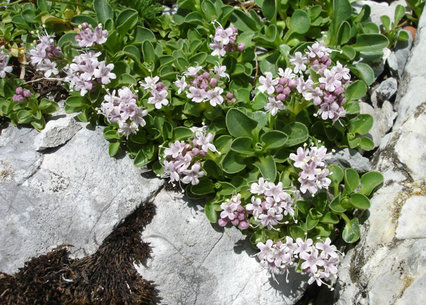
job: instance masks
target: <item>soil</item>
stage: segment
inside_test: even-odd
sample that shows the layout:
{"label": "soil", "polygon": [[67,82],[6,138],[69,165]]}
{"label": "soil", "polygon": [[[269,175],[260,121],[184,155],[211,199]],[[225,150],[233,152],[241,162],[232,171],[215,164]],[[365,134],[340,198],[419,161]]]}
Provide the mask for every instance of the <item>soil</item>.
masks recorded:
{"label": "soil", "polygon": [[17,305],[41,304],[45,305],[62,304],[130,304],[152,305],[159,301],[158,293],[153,282],[144,280],[137,272],[134,266],[134,262],[145,264],[150,255],[149,245],[141,240],[141,231],[152,219],[155,214],[155,205],[147,204],[138,208],[121,223],[104,241],[96,253],[90,256],[80,259],[71,259],[67,248],[62,246],[46,254],[30,260],[16,274],[12,275],[0,272],[0,304]]}

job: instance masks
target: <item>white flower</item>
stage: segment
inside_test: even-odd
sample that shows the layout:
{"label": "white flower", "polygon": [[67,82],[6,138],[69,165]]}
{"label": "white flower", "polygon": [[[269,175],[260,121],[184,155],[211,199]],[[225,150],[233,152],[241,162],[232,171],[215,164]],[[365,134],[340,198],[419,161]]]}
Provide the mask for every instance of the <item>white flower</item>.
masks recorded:
{"label": "white flower", "polygon": [[144,80],[146,82],[141,82],[142,87],[147,90],[151,90],[155,89],[156,84],[159,80],[159,77],[157,76],[153,77],[155,78],[149,77],[145,77]]}
{"label": "white flower", "polygon": [[275,90],[274,86],[278,84],[279,80],[277,79],[273,79],[273,76],[271,72],[267,72],[266,71],[265,76],[261,76],[259,79],[259,84],[260,82],[261,86],[257,87],[259,91],[263,93],[264,92],[266,91],[269,95],[273,94],[275,91]]}
{"label": "white flower", "polygon": [[223,89],[219,87],[215,87],[214,89],[207,91],[206,95],[206,99],[209,100],[210,104],[214,107],[223,103],[224,98],[220,95],[223,93]]}
{"label": "white flower", "polygon": [[217,152],[217,150],[214,144],[211,143],[213,139],[213,135],[212,133],[208,133],[206,136],[203,132],[200,131],[197,131],[195,134],[196,139],[195,140],[195,144],[202,147],[201,148],[202,150],[207,153],[209,150],[213,152]]}
{"label": "white flower", "polygon": [[190,184],[195,185],[199,183],[199,178],[203,177],[205,173],[202,170],[201,165],[199,162],[195,162],[197,163],[193,164],[190,170],[185,170],[181,172],[185,175],[182,180],[183,183],[187,184],[192,183]]}
{"label": "white flower", "polygon": [[273,97],[268,97],[269,102],[264,106],[264,107],[266,111],[271,113],[272,116],[275,116],[279,110],[283,110],[285,109],[284,105],[281,101],[277,100]]}
{"label": "white flower", "polygon": [[296,52],[292,58],[290,60],[290,64],[294,65],[294,72],[297,73],[305,71],[307,67],[306,64],[308,61],[308,59],[307,58],[303,56],[301,52]]}
{"label": "white flower", "polygon": [[174,83],[178,89],[178,90],[177,94],[179,94],[183,92],[188,85],[186,82],[185,77],[186,76],[182,76],[180,80],[179,79],[174,82]]}
{"label": "white flower", "polygon": [[226,72],[226,66],[222,66],[218,65],[214,67],[214,73],[215,73],[217,77],[224,78],[225,78],[225,77],[229,79],[229,75]]}
{"label": "white flower", "polygon": [[278,75],[281,77],[289,79],[293,79],[296,78],[296,74],[294,74],[292,69],[290,68],[286,68],[285,71],[281,68],[279,68],[278,71]]}
{"label": "white flower", "polygon": [[194,67],[188,67],[187,71],[183,73],[185,76],[189,76],[193,77],[197,75],[198,73],[202,68],[201,66],[196,66]]}
{"label": "white flower", "polygon": [[189,93],[188,91],[187,96],[190,100],[191,98],[193,102],[198,103],[204,102],[207,96],[207,94],[205,90],[201,89],[191,86],[189,89]]}

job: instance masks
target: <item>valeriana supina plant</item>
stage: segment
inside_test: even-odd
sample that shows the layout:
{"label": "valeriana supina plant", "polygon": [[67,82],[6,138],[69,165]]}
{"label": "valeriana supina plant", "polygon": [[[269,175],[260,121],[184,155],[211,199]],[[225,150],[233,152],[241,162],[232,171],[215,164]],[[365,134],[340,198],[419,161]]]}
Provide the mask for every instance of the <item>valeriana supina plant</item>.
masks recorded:
{"label": "valeriana supina plant", "polygon": [[149,104],[153,104],[156,109],[160,109],[164,106],[166,106],[169,104],[169,100],[167,99],[168,93],[168,87],[164,86],[163,82],[159,82],[159,78],[160,77],[157,76],[153,77],[145,77],[144,82],[141,82],[141,86],[146,90],[150,90],[151,97],[148,98],[148,102]]}
{"label": "valeriana supina plant", "polygon": [[54,35],[48,35],[47,33],[42,35],[38,35],[38,42],[34,48],[29,51],[30,59],[31,64],[35,66],[37,70],[44,72],[44,76],[48,78],[53,75],[58,75],[59,73],[55,60],[60,58],[62,54],[60,48],[55,45]]}
{"label": "valeriana supina plant", "polygon": [[309,275],[308,283],[311,284],[315,282],[319,287],[323,284],[330,285],[324,282],[334,280],[337,273],[339,262],[339,253],[334,245],[332,245],[330,239],[326,238],[324,242],[318,241],[314,244],[313,240],[309,238],[304,240],[298,237],[295,242],[290,236],[286,236],[285,242],[280,240],[275,242],[269,238],[265,243],[261,242],[257,243],[257,247],[260,251],[257,256],[263,267],[270,271],[273,276],[286,273],[288,276],[289,268],[300,265],[302,272]]}
{"label": "valeriana supina plant", "polygon": [[205,132],[204,128],[199,128],[194,134],[192,141],[186,142],[177,140],[164,149],[163,162],[165,175],[169,178],[172,184],[181,182],[185,184],[197,185],[200,180],[198,180],[206,174],[202,167],[201,162],[208,152],[218,152],[213,142],[213,134]]}
{"label": "valeriana supina plant", "polygon": [[226,72],[226,66],[222,66],[218,64],[214,68],[204,72],[202,66],[196,66],[190,67],[184,72],[182,77],[178,78],[174,83],[178,89],[177,94],[185,93],[186,97],[195,103],[209,102],[211,106],[216,107],[214,106],[220,105],[225,101],[234,102],[232,93],[228,92],[224,98],[224,81],[229,80],[229,76]]}
{"label": "valeriana supina plant", "polygon": [[234,52],[238,50],[239,51],[243,51],[245,47],[243,43],[236,43],[238,31],[239,30],[235,27],[222,28],[224,27],[216,21],[211,23],[218,25],[215,29],[215,34],[212,43],[209,44],[210,49],[213,50],[211,54],[212,56],[223,57],[228,53]]}
{"label": "valeriana supina plant", "polygon": [[79,91],[81,96],[83,96],[88,92],[96,89],[97,85],[107,85],[117,76],[111,71],[115,68],[113,63],[108,64],[104,61],[99,61],[98,58],[102,53],[91,50],[74,57],[71,64],[67,65],[64,69],[67,75],[64,81],[68,83],[71,90]]}
{"label": "valeriana supina plant", "polygon": [[242,230],[249,228],[248,212],[246,208],[242,205],[241,198],[241,194],[237,194],[226,200],[220,206],[222,210],[220,213],[220,219],[218,220],[218,224],[223,227],[227,225],[230,222],[233,226],[237,226]]}
{"label": "valeriana supina plant", "polygon": [[79,34],[75,36],[75,39],[80,47],[90,47],[95,45],[99,45],[104,43],[107,41],[108,31],[102,28],[102,26],[100,23],[94,30],[92,26],[85,22],[78,27],[81,28],[81,29]]}
{"label": "valeriana supina plant", "polygon": [[134,134],[138,132],[139,127],[143,127],[147,124],[144,118],[148,113],[148,111],[143,109],[137,105],[137,95],[131,91],[129,87],[123,87],[117,91],[113,89],[112,93],[108,93],[104,96],[104,100],[101,105],[101,111],[110,123],[117,123],[119,128],[118,132],[128,138],[130,134]]}

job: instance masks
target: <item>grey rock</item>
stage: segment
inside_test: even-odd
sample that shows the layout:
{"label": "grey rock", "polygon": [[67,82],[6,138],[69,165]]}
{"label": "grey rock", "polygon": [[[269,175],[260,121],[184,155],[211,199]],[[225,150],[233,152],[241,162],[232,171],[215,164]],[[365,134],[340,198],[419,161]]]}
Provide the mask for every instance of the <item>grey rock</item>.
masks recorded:
{"label": "grey rock", "polygon": [[393,110],[393,106],[389,101],[385,101],[381,107],[374,107],[369,104],[364,102],[360,102],[360,113],[365,114],[369,114],[373,116],[374,122],[372,127],[369,133],[374,143],[375,147],[379,146],[382,140],[384,135],[392,128],[394,121],[397,115]]}
{"label": "grey rock", "polygon": [[131,159],[125,156],[120,159],[111,158],[108,154],[108,143],[103,137],[101,128],[91,130],[84,128],[78,131],[71,140],[64,145],[46,154],[34,151],[33,145],[37,132],[31,129],[10,127],[2,132],[0,139],[0,171],[2,175],[0,181],[0,214],[2,218],[0,225],[0,270],[9,273],[16,272],[29,258],[43,254],[61,244],[70,244],[74,246],[70,250],[74,256],[79,257],[93,253],[107,235],[111,233],[115,225],[141,204],[151,199],[164,182],[160,179],[144,178],[141,174],[142,170],[134,167]]}
{"label": "grey rock", "polygon": [[347,253],[339,270],[339,278],[335,296],[335,304],[343,305],[358,304],[380,304],[419,305],[424,303],[423,295],[426,284],[426,232],[424,225],[426,218],[426,177],[424,169],[426,165],[426,137],[424,131],[426,127],[426,90],[424,89],[426,81],[425,64],[423,59],[426,48],[425,38],[426,14],[422,14],[419,25],[418,39],[408,63],[400,86],[406,89],[397,96],[395,104],[398,110],[398,117],[391,133],[385,136],[372,161],[373,167],[384,175],[384,183],[371,199],[371,205],[368,218],[361,228],[364,232],[358,245]]}
{"label": "grey rock", "polygon": [[393,50],[391,54],[388,59],[388,64],[390,69],[396,73],[399,78],[402,78],[405,66],[409,57],[413,41],[413,39],[410,32],[408,30],[407,32],[409,35],[409,40],[407,41],[398,41],[393,48]]}
{"label": "grey rock", "polygon": [[289,284],[285,280],[285,276],[277,276],[277,282],[271,279],[267,271],[263,269],[254,256],[255,253],[243,234],[235,228],[219,228],[210,224],[201,208],[182,198],[182,194],[163,190],[156,197],[154,203],[157,207],[156,215],[151,223],[147,225],[141,237],[145,242],[149,242],[152,248],[152,259],[148,261],[148,267],[138,266],[139,271],[146,280],[154,280],[158,286],[163,304],[221,305],[226,304],[240,305],[249,304],[269,305],[294,304],[301,298],[307,285],[307,278],[295,273],[289,273]]}
{"label": "grey rock", "polygon": [[382,24],[380,17],[381,16],[385,15],[389,16],[391,20],[394,20],[395,11],[395,7],[398,5],[403,5],[405,8],[407,5],[405,0],[396,0],[398,1],[393,1],[389,4],[385,2],[365,1],[356,1],[356,2],[352,4],[358,12],[361,10],[364,5],[369,5],[371,9],[370,20],[372,22],[378,25]]}
{"label": "grey rock", "polygon": [[378,101],[383,102],[387,100],[389,100],[396,94],[398,87],[398,83],[396,79],[394,78],[389,78],[381,82],[379,86],[375,91]]}
{"label": "grey rock", "polygon": [[55,120],[48,121],[45,127],[35,138],[34,142],[34,146],[35,150],[40,151],[44,150],[48,148],[53,148],[62,145],[71,139],[82,127],[82,125],[77,123],[72,116],[68,115]]}
{"label": "grey rock", "polygon": [[364,157],[358,152],[354,150],[347,148],[343,149],[333,153],[332,154],[331,158],[327,160],[327,164],[334,164],[339,165],[344,168],[352,168],[360,172],[366,172],[371,170],[371,166],[368,158]]}

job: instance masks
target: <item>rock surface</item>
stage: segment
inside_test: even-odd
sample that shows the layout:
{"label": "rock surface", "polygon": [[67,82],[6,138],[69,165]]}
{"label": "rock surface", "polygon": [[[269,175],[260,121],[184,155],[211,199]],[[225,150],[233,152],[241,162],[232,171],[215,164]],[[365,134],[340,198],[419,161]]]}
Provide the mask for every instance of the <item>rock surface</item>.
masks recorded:
{"label": "rock surface", "polygon": [[420,19],[416,43],[406,67],[404,80],[395,104],[398,115],[392,132],[384,137],[373,161],[374,168],[382,173],[385,178],[384,185],[375,194],[371,200],[370,214],[363,226],[360,244],[350,250],[344,259],[339,271],[339,278],[335,293],[335,304],[342,305],[392,305],[417,305],[424,304],[424,290],[426,286],[426,190],[425,174],[426,160],[426,71],[426,64],[424,60],[424,53],[426,49],[426,13]]}
{"label": "rock surface", "polygon": [[368,158],[362,156],[358,151],[347,148],[338,151],[332,154],[331,158],[327,160],[327,164],[335,164],[340,166],[344,168],[348,168],[349,167],[354,169],[362,173],[367,172],[371,170],[371,166]]}
{"label": "rock surface", "polygon": [[248,304],[271,305],[294,304],[303,294],[307,284],[304,277],[295,273],[289,273],[289,285],[285,280],[285,276],[277,276],[277,282],[273,281],[266,270],[263,270],[256,258],[252,257],[256,252],[252,250],[250,245],[240,231],[234,228],[222,228],[211,225],[205,216],[201,207],[193,204],[182,198],[182,194],[163,190],[156,197],[154,203],[157,207],[157,213],[153,220],[146,228],[142,234],[142,238],[145,242],[149,242],[152,248],[152,258],[148,263],[148,268],[139,265],[139,271],[146,280],[154,280],[158,286],[162,300],[161,304],[228,305],[242,305]]}
{"label": "rock surface", "polygon": [[[0,271],[10,273],[14,272],[32,257],[42,254],[61,244],[70,244],[75,246],[69,250],[77,257],[93,253],[106,236],[112,232],[114,226],[143,202],[150,200],[163,184],[162,180],[142,177],[142,169],[136,169],[129,158],[114,159],[108,156],[108,143],[103,137],[101,127],[93,130],[80,126],[80,130],[64,145],[58,148],[52,148],[42,153],[34,150],[34,141],[40,135],[33,129],[10,127],[2,131],[0,138],[0,212],[2,219],[0,226]],[[72,123],[70,129],[75,130]]]}

